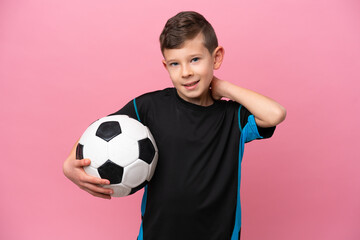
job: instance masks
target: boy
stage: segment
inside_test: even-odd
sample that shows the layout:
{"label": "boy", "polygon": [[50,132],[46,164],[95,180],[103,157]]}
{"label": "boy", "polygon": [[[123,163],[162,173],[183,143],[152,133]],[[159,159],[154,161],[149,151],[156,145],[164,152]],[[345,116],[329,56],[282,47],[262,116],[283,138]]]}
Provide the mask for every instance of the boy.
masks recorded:
{"label": "boy", "polygon": [[[240,183],[241,165],[244,143],[255,139],[271,137],[277,124],[285,119],[286,111],[280,104],[264,96],[215,77],[212,71],[220,68],[224,55],[224,48],[219,46],[213,28],[202,15],[195,12],[181,12],[168,20],[160,36],[161,50],[164,57],[163,64],[169,74],[175,88],[168,88],[163,90],[145,94],[131,101],[115,114],[125,114],[139,120],[150,129],[156,141],[159,151],[159,158],[154,177],[145,189],[141,208],[142,222],[138,239],[153,240],[179,239],[184,240],[213,240],[240,239],[241,225],[240,195]],[[89,159],[75,160],[75,148],[76,144],[63,166],[64,174],[82,189],[95,196],[110,199],[112,191],[98,185],[110,184],[108,180],[95,178],[85,174],[82,167],[90,164]],[[230,99],[229,101],[219,100],[223,97]]]}

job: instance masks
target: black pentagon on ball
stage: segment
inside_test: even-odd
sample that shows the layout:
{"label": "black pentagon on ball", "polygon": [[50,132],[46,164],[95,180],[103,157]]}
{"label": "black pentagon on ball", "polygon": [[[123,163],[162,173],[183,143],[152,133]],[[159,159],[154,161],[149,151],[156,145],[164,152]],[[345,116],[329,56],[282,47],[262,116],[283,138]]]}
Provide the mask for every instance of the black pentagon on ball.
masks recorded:
{"label": "black pentagon on ball", "polygon": [[80,160],[83,159],[83,148],[84,146],[82,144],[78,143],[76,150],[76,159]]}
{"label": "black pentagon on ball", "polygon": [[96,136],[97,136],[104,140],[108,142],[115,137],[120,134],[121,134],[121,130],[119,122],[115,121],[107,121],[109,122],[105,122],[101,123],[96,132]]}
{"label": "black pentagon on ball", "polygon": [[131,193],[130,191],[129,195],[133,194],[144,187],[148,184],[148,181],[145,180],[143,183],[136,187],[131,189]]}
{"label": "black pentagon on ball", "polygon": [[138,141],[139,147],[139,159],[140,159],[148,163],[148,164],[152,164],[151,163],[154,157],[155,153],[155,149],[150,139],[148,138],[146,138]]}
{"label": "black pentagon on ball", "polygon": [[105,163],[98,168],[98,171],[101,178],[108,179],[110,182],[110,184],[117,184],[121,182],[123,174],[124,168],[116,164],[110,160],[107,160]]}

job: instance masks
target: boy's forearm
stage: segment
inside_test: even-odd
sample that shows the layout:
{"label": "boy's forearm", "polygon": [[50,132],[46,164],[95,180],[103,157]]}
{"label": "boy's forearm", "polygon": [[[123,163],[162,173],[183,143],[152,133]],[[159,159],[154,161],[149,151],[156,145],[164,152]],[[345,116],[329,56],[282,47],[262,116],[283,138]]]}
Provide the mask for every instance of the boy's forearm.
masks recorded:
{"label": "boy's forearm", "polygon": [[228,98],[239,103],[245,107],[254,115],[257,125],[261,127],[269,127],[276,126],[284,120],[286,116],[286,109],[278,103],[270,98],[267,97],[248,89],[243,88],[229,82],[223,81],[222,92],[223,97]]}

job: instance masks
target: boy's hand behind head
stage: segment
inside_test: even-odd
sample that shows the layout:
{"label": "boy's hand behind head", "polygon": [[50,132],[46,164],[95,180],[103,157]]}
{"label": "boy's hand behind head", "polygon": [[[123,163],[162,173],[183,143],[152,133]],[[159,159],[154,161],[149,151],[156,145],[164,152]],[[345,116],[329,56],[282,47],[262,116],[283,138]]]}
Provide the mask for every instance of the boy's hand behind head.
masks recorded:
{"label": "boy's hand behind head", "polygon": [[226,94],[226,90],[228,86],[228,82],[219,79],[215,76],[214,75],[211,84],[211,93],[214,100],[219,100],[223,97],[227,97]]}

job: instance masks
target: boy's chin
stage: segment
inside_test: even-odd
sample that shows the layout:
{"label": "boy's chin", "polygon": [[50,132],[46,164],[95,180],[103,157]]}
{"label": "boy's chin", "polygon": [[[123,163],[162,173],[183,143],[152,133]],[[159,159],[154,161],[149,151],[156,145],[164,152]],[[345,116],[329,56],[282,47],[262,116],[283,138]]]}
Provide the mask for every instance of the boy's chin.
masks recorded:
{"label": "boy's chin", "polygon": [[179,91],[177,88],[178,95],[184,100],[188,102],[193,103],[199,105],[208,105],[212,103],[213,102],[212,99],[210,89],[199,90],[189,91]]}

